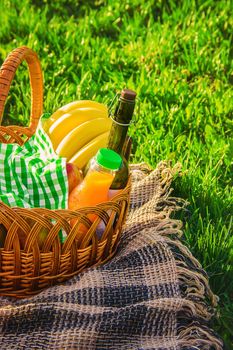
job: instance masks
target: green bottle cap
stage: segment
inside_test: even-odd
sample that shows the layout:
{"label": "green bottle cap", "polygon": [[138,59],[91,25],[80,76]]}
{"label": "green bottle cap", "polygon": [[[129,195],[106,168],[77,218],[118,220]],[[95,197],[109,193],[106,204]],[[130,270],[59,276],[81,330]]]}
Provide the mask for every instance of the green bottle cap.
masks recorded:
{"label": "green bottle cap", "polygon": [[117,170],[120,168],[122,161],[122,159],[120,155],[114,151],[106,148],[100,148],[98,152],[97,151],[96,159],[99,165],[111,170]]}

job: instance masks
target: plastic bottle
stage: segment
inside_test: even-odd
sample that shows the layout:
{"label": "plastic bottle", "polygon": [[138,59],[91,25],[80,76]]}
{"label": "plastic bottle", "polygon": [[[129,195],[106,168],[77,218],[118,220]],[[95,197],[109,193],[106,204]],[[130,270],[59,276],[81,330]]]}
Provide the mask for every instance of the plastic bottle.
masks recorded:
{"label": "plastic bottle", "polygon": [[[95,205],[109,200],[109,189],[112,183],[117,170],[121,167],[122,160],[121,156],[112,150],[105,148],[101,148],[97,153],[95,157],[91,159],[89,169],[86,175],[81,183],[70,193],[69,197],[69,201],[68,205],[69,209],[74,210],[78,209],[82,207],[91,206],[95,206]],[[89,214],[88,217],[92,222],[96,219],[96,215]],[[86,233],[87,229],[82,224],[82,230],[82,235]],[[76,220],[72,222],[73,225],[76,221]]]}

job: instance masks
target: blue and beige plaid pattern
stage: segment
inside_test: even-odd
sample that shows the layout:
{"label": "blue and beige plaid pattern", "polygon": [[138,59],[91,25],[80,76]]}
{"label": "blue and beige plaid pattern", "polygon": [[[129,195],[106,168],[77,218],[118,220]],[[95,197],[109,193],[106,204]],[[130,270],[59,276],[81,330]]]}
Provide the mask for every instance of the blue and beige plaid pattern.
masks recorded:
{"label": "blue and beige plaid pattern", "polygon": [[59,350],[102,350],[106,349],[119,350],[180,350],[209,349],[222,350],[222,343],[208,326],[208,321],[212,316],[213,309],[210,304],[216,305],[216,298],[209,288],[207,277],[200,265],[185,246],[180,242],[179,237],[182,232],[180,221],[171,218],[171,214],[180,207],[183,201],[170,197],[170,185],[174,170],[162,162],[155,171],[150,172],[144,165],[132,166],[132,188],[130,209],[116,256],[102,266],[90,268],[61,285],[54,286],[29,299],[17,300],[5,297],[0,297],[0,350]]}

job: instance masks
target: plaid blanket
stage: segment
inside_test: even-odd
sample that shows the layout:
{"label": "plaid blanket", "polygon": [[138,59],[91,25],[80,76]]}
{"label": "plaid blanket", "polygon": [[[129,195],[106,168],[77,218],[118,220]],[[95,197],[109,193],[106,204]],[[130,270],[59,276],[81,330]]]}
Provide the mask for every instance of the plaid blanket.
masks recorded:
{"label": "plaid blanket", "polygon": [[52,287],[29,299],[19,300],[4,297],[0,297],[0,350],[27,349],[70,349],[100,350],[107,349],[159,350],[198,349],[222,349],[222,342],[210,329],[207,322],[212,317],[216,299],[209,287],[206,274],[197,261],[179,239],[181,233],[181,221],[172,219],[170,214],[184,206],[184,201],[171,197],[170,185],[176,169],[163,162],[152,172],[144,165],[132,165],[133,184],[131,198],[131,206],[117,253],[110,261],[99,267],[92,267],[63,284]]}

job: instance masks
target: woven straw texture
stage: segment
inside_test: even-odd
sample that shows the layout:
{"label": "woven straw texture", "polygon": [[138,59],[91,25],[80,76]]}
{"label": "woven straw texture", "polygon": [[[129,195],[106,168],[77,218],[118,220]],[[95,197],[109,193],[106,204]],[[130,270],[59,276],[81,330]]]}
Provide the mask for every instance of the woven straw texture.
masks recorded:
{"label": "woven straw texture", "polygon": [[11,83],[15,75],[17,69],[20,64],[25,60],[27,63],[30,78],[31,94],[31,107],[30,124],[28,128],[24,128],[19,126],[10,127],[6,127],[0,126],[0,140],[1,142],[5,141],[4,133],[9,134],[9,143],[10,143],[15,141],[22,145],[22,140],[21,135],[25,135],[27,137],[31,136],[35,132],[38,122],[43,110],[43,80],[41,67],[40,62],[37,55],[34,51],[27,47],[24,46],[14,49],[8,56],[1,67],[0,72],[0,123],[1,125],[6,100],[10,89]]}
{"label": "woven straw texture", "polygon": [[182,233],[180,221],[171,219],[171,214],[185,206],[182,200],[171,197],[171,181],[178,169],[163,162],[152,172],[143,164],[132,166],[132,188],[130,209],[116,255],[104,265],[90,268],[61,285],[54,286],[29,299],[20,300],[4,297],[0,297],[0,336],[1,350],[16,349],[77,349],[81,350],[126,349],[168,350],[222,349],[222,342],[209,328],[207,322],[213,315],[216,298],[209,288],[207,276],[197,261],[179,239]]}
{"label": "woven straw texture", "polygon": [[[39,207],[30,209],[17,207],[11,208],[0,201],[0,295],[13,296],[20,298],[37,293],[43,289],[54,284],[68,279],[87,267],[100,264],[112,257],[115,252],[122,230],[129,204],[130,177],[127,186],[110,201],[99,204],[93,207],[85,207],[75,211],[67,210],[51,210]],[[19,65],[22,61],[26,60],[29,69],[31,92],[31,113],[29,127],[11,126],[6,127],[0,125],[0,142],[4,144],[15,143],[22,145],[35,133],[43,107],[43,83],[41,67],[37,54],[29,48],[21,47],[12,51],[7,57],[0,70],[0,124],[11,82]],[[103,224],[100,239],[98,239],[98,230],[99,224]],[[60,237],[61,232],[67,238],[61,246]],[[44,232],[45,238],[40,243],[40,235]],[[96,219],[90,221],[90,215]],[[45,195],[49,195],[46,190]]]}

